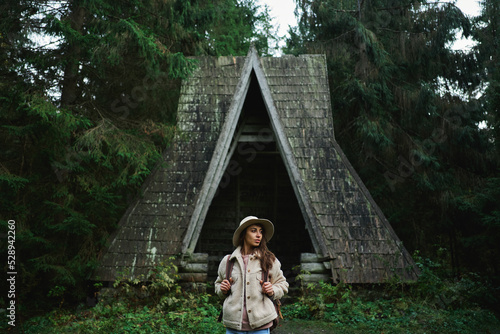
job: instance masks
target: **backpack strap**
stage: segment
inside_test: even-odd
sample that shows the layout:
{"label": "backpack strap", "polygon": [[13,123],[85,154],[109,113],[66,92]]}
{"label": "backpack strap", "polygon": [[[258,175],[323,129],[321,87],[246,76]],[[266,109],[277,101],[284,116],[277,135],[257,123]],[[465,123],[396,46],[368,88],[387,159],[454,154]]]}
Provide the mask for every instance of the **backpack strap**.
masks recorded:
{"label": "backpack strap", "polygon": [[[226,266],[225,279],[227,279],[229,282],[230,280],[234,264],[234,259],[232,260],[230,259],[231,255],[228,255],[227,258]],[[218,322],[222,322],[223,316],[223,311],[221,310],[218,318]],[[231,289],[228,291],[228,295],[231,294],[232,290]]]}
{"label": "backpack strap", "polygon": [[[274,300],[271,296],[266,295],[273,303],[275,306],[276,311],[279,318],[283,319],[283,317],[281,311],[281,301],[278,299]],[[263,275],[262,276],[263,282],[267,282],[269,277],[270,280],[270,276],[268,271],[263,271]]]}
{"label": "backpack strap", "polygon": [[228,255],[228,259],[226,263],[226,274],[225,278],[228,280],[230,279],[232,272],[232,271],[234,264],[234,258],[232,261],[230,258],[231,255]]}
{"label": "backpack strap", "polygon": [[[231,260],[230,257],[232,255],[228,255],[228,258],[226,264],[226,272],[225,279],[231,282],[231,276],[234,265],[234,263],[235,259]],[[229,290],[228,293],[228,295],[231,294],[232,290]]]}
{"label": "backpack strap", "polygon": [[262,278],[263,282],[267,282],[269,277],[269,272],[267,271],[263,271],[263,273]]}

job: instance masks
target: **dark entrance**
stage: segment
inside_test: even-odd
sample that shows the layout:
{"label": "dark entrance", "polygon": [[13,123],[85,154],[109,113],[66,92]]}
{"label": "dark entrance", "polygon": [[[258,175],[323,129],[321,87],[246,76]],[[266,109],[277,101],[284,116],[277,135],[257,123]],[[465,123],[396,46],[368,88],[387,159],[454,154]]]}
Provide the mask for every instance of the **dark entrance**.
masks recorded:
{"label": "dark entrance", "polygon": [[277,149],[269,119],[256,79],[252,78],[251,84],[244,105],[232,147],[234,151],[228,163],[217,192],[208,211],[197,245],[195,252],[209,254],[208,282],[213,282],[216,278],[218,265],[223,256],[232,252],[234,248],[231,241],[233,233],[241,219],[250,215],[269,219],[274,223],[276,232],[269,245],[270,250],[274,252],[281,262],[283,271],[289,281],[293,279],[292,268],[300,264],[300,253],[314,253],[314,250],[289,177],[282,159]]}

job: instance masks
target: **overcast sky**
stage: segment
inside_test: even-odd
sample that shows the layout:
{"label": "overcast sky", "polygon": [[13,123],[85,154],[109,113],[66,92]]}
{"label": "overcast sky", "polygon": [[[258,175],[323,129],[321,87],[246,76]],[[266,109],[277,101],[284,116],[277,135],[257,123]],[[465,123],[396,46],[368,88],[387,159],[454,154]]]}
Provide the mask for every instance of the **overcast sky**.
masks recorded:
{"label": "overcast sky", "polygon": [[[282,36],[286,35],[288,30],[288,25],[295,26],[296,24],[296,19],[294,15],[295,4],[295,0],[257,0],[262,4],[268,4],[271,10],[271,16],[275,18],[275,25],[279,25],[279,35]],[[456,3],[459,8],[467,15],[471,16],[475,16],[479,14],[480,6],[478,0],[457,0]],[[471,45],[472,41],[460,41],[455,44],[454,48],[460,49]]]}

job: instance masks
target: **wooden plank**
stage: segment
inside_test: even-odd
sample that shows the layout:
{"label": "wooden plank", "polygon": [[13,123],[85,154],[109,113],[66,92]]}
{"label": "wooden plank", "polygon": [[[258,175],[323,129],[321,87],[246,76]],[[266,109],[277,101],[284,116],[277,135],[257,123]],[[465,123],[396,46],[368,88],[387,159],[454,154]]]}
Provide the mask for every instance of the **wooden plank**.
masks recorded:
{"label": "wooden plank", "polygon": [[209,258],[209,254],[207,253],[191,253],[188,258],[184,259],[188,262],[191,263],[203,263],[207,262]]}
{"label": "wooden plank", "polygon": [[[242,134],[239,139],[238,141],[241,142],[261,142],[262,140],[262,135],[258,134]],[[271,139],[266,137],[266,139],[269,143],[269,141],[274,141],[274,137]]]}
{"label": "wooden plank", "polygon": [[300,259],[301,263],[315,263],[322,262],[322,259],[315,253],[301,253]]}
{"label": "wooden plank", "polygon": [[202,273],[206,274],[208,270],[208,262],[206,263],[188,263],[180,267],[179,268],[179,272],[184,273]]}
{"label": "wooden plank", "polygon": [[330,273],[328,274],[317,274],[303,275],[303,281],[307,283],[315,283],[323,281],[324,282],[329,282],[331,281],[331,277]]}
{"label": "wooden plank", "polygon": [[309,272],[313,274],[327,274],[328,272],[327,268],[321,263],[302,263],[301,266],[301,270],[303,270]]}
{"label": "wooden plank", "polygon": [[183,282],[206,282],[207,280],[207,274],[205,273],[179,273],[180,281]]}

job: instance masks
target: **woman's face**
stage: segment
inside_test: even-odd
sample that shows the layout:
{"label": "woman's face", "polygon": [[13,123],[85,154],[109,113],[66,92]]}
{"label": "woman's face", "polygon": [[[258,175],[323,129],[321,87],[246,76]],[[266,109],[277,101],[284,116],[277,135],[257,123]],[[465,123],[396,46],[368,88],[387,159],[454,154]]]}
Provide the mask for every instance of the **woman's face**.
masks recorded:
{"label": "woman's face", "polygon": [[251,225],[246,229],[246,233],[244,239],[244,244],[245,244],[250,247],[258,247],[262,241],[264,231],[262,227],[259,225]]}

